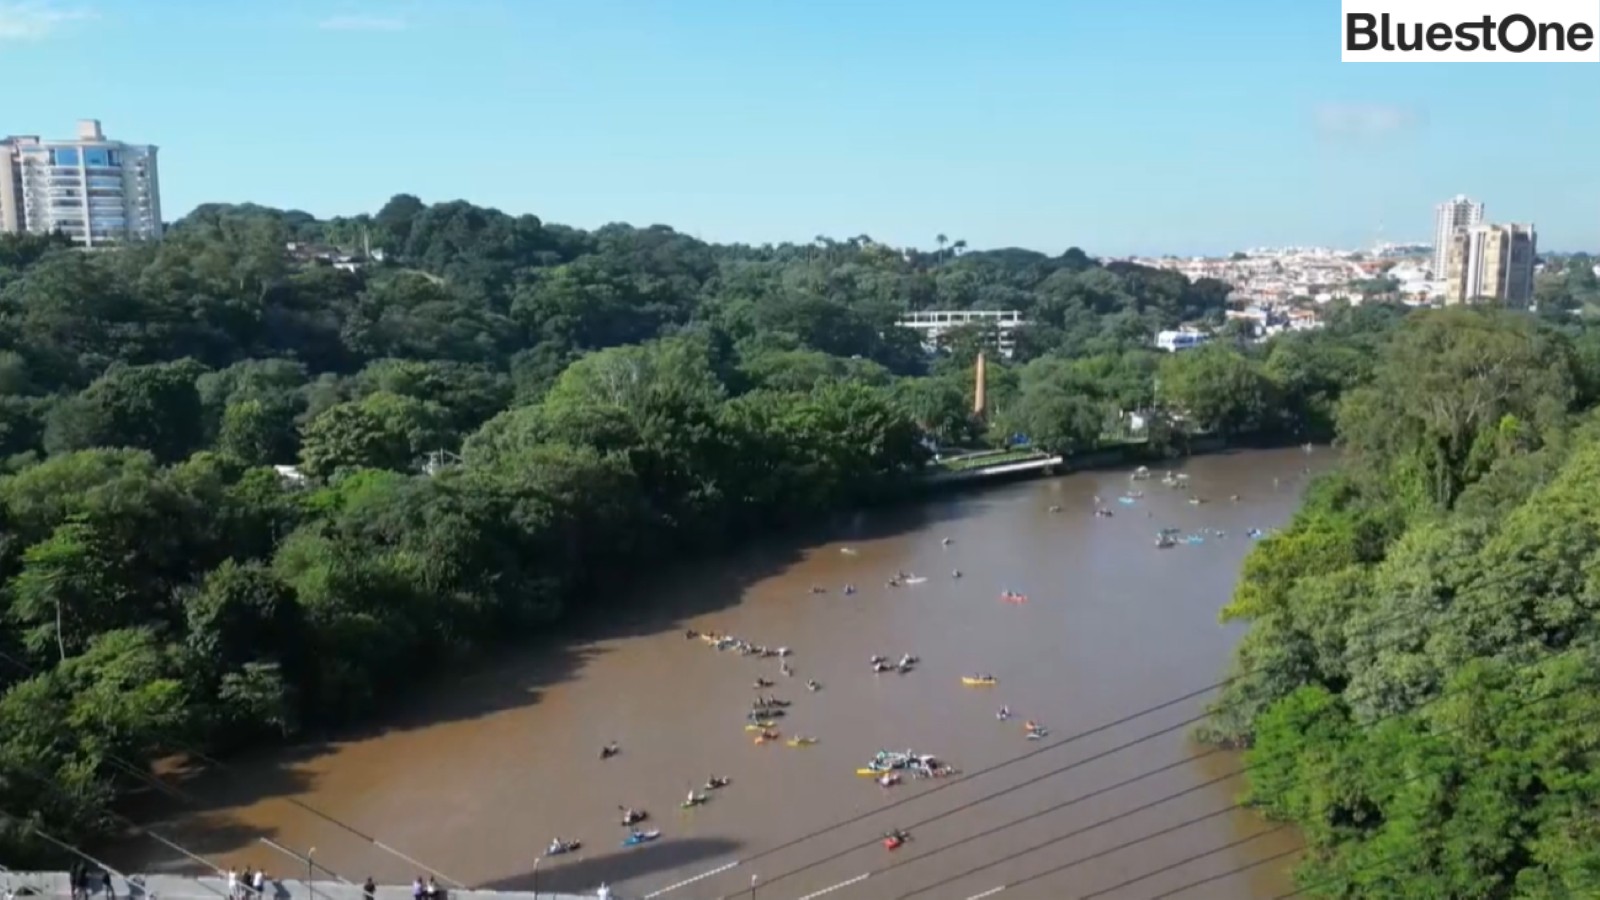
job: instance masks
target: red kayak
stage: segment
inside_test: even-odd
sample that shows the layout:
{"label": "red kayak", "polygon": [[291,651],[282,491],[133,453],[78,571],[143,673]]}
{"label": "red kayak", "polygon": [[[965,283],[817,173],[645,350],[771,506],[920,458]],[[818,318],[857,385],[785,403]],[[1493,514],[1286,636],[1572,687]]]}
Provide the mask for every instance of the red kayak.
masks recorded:
{"label": "red kayak", "polygon": [[1007,591],[1002,594],[1000,599],[1005,602],[1016,604],[1026,603],[1028,600],[1027,596],[1018,593]]}

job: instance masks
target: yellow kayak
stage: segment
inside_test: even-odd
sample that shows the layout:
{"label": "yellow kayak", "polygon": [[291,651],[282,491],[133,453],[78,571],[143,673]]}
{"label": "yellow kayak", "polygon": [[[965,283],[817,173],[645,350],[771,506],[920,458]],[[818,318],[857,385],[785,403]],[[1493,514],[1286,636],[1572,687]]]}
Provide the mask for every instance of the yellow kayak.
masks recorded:
{"label": "yellow kayak", "polygon": [[998,680],[994,678],[981,678],[969,676],[963,676],[961,680],[964,685],[969,686],[994,686],[998,684]]}
{"label": "yellow kayak", "polygon": [[790,739],[786,742],[789,747],[802,747],[811,745],[816,743],[818,739],[807,737],[799,737]]}
{"label": "yellow kayak", "polygon": [[884,773],[882,773],[869,768],[858,768],[855,772],[856,776],[875,778]]}
{"label": "yellow kayak", "polygon": [[747,724],[743,729],[748,732],[760,732],[775,727],[776,722],[766,721],[753,724]]}

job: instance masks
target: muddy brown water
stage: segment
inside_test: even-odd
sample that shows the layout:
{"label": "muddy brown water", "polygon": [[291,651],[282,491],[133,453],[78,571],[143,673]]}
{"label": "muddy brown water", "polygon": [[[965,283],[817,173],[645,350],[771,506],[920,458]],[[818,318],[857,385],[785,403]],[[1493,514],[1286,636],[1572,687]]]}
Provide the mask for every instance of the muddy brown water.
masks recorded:
{"label": "muddy brown water", "polygon": [[[649,610],[597,626],[589,638],[530,646],[463,673],[439,673],[438,686],[380,728],[336,742],[240,760],[182,787],[184,802],[151,829],[218,865],[261,866],[279,877],[303,877],[308,848],[317,865],[350,880],[408,881],[423,870],[397,852],[471,887],[583,890],[607,881],[624,897],[640,897],[740,859],[740,866],[660,895],[669,898],[749,897],[796,899],[867,873],[871,877],[826,895],[835,898],[966,898],[1006,884],[1005,897],[1151,899],[1188,884],[1186,900],[1264,900],[1288,891],[1290,856],[1208,882],[1204,880],[1296,848],[1297,836],[1241,811],[1201,818],[1234,802],[1243,786],[1236,755],[1203,752],[1179,725],[1197,714],[1204,699],[1190,700],[1075,740],[1066,739],[1222,680],[1241,628],[1216,624],[1250,543],[1247,529],[1280,526],[1291,516],[1308,475],[1332,464],[1330,452],[1290,449],[1201,457],[1183,464],[1201,506],[1154,480],[1130,483],[1128,470],[1089,472],[939,497],[911,508],[857,515],[838,522],[826,544],[757,546],[733,558],[689,565],[648,587]],[[881,747],[932,753],[975,775],[962,781],[913,781],[886,789],[854,774]],[[815,746],[755,745],[743,726],[757,676],[778,682],[766,692],[791,701],[781,732],[817,736]],[[744,658],[683,637],[687,627],[792,648],[793,678],[781,676],[778,661]],[[194,864],[144,838],[111,851],[117,863],[149,870]],[[622,849],[618,805],[646,807],[662,838],[642,848]],[[1158,551],[1153,533],[1161,527],[1225,530],[1227,536]],[[712,773],[733,779],[704,806],[685,813],[678,803]],[[921,656],[913,673],[872,675],[869,656]],[[583,840],[581,852],[538,860],[553,836]],[[890,827],[909,828],[913,841],[891,854],[877,840]],[[964,688],[961,675],[982,671],[999,677],[995,688]],[[928,577],[916,586],[885,586],[899,569]],[[1049,741],[1025,741],[1027,718],[1051,729]],[[1169,769],[1112,791],[1107,787],[1173,763]],[[1115,512],[1111,519],[1091,515],[1096,495]],[[602,762],[597,750],[613,739],[623,752]],[[1008,588],[1028,595],[1025,605],[1000,602]],[[1167,728],[1171,730],[1119,752],[1106,751]],[[1116,501],[1128,489],[1146,492],[1131,506]],[[997,722],[1001,704],[1017,717]]]}

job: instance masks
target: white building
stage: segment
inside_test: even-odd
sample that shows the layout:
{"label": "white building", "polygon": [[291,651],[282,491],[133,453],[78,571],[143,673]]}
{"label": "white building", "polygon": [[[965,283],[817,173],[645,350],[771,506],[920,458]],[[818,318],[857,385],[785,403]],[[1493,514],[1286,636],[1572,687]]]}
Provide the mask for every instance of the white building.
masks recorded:
{"label": "white building", "polygon": [[1156,337],[1156,347],[1167,352],[1175,352],[1200,346],[1208,342],[1211,338],[1207,333],[1193,329],[1185,328],[1177,330],[1168,330],[1160,331]]}
{"label": "white building", "polygon": [[158,240],[162,229],[156,147],[107,140],[97,120],[81,120],[75,140],[42,140],[37,136],[13,136],[0,141],[0,157],[6,165],[0,171],[0,231],[45,234],[59,231],[84,248],[131,240]]}
{"label": "white building", "polygon": [[1458,195],[1452,199],[1436,207],[1433,261],[1433,274],[1435,279],[1443,279],[1447,270],[1452,239],[1458,230],[1471,228],[1483,222],[1484,205],[1471,200],[1464,195]]}
{"label": "white building", "polygon": [[1026,323],[1020,311],[1012,310],[915,311],[896,323],[900,326],[919,332],[924,345],[930,352],[938,348],[940,339],[948,331],[963,326],[976,324],[993,328],[996,334],[998,347],[1003,357],[1010,358],[1015,349],[1014,330]]}

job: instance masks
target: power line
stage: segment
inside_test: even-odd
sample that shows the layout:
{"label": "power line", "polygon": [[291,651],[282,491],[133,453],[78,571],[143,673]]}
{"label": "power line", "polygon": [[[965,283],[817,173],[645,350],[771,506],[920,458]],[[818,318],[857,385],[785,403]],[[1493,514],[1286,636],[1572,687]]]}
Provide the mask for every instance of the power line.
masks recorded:
{"label": "power line", "polygon": [[[1163,900],[1203,885],[1226,879],[1269,863],[1302,853],[1304,847],[1298,847],[1255,860],[1209,877],[1189,882],[1155,896],[1149,900]],[[1205,855],[1210,855],[1220,851],[1214,850]]]}
{"label": "power line", "polygon": [[[1214,854],[1234,849],[1271,834],[1279,832],[1288,827],[1285,823],[1253,833],[1245,837],[1230,842],[1220,847],[1184,858],[1106,888],[1101,889],[1086,895],[1078,900],[1091,900],[1176,869]],[[1299,852],[1298,849],[1280,855]]]}
{"label": "power line", "polygon": [[[108,811],[108,815],[116,821],[123,823],[138,833],[146,835],[171,849],[175,850],[184,856],[209,868],[220,875],[224,870],[212,862],[188,850],[177,843],[143,826],[114,811]],[[20,771],[49,788],[70,803],[77,803],[79,799],[74,796],[54,778],[49,777],[32,767],[13,763]]]}
{"label": "power line", "polygon": [[[19,823],[25,828],[49,843],[53,844],[74,855],[88,861],[109,874],[120,875],[126,883],[132,884],[133,880],[128,876],[77,847],[53,836],[32,823],[0,810],[0,815]],[[228,900],[234,900],[224,892],[196,878],[196,884]]]}
{"label": "power line", "polygon": [[[1192,701],[1212,692],[1255,677],[1268,669],[1270,665],[1264,664],[1110,721],[1047,743],[1038,748],[941,782],[923,791],[870,810],[844,818],[761,851],[723,864],[645,895],[645,900],[652,900],[702,880],[746,865],[848,826],[923,799],[944,790],[1119,727],[1148,715]],[[1393,615],[1375,619],[1372,624],[1399,623],[1415,616],[1410,610],[1402,610]],[[1152,738],[1209,718],[1209,713],[1148,736]],[[1520,596],[1487,605],[1491,608],[1522,601]],[[1503,579],[1489,578],[1478,583],[1494,584]],[[874,840],[851,849],[871,846]],[[1507,575],[1503,580],[1511,584],[1515,580]],[[1407,642],[1395,641],[1395,648]]]}
{"label": "power line", "polygon": [[[947,818],[998,797],[1003,796],[1095,761],[1109,757],[1155,738],[1181,730],[1209,718],[1212,713],[1206,712],[1124,743],[1057,768],[1013,786],[981,796],[949,810],[907,825],[906,829],[913,829]],[[930,790],[879,809],[847,819],[835,827],[843,827],[866,817],[922,798],[954,783],[1011,765],[1015,762],[1030,758],[1048,750],[1055,749],[1081,735],[1075,735],[1049,747],[1033,751],[936,787]],[[1016,824],[1033,819],[1045,813],[1072,805],[1173,768],[1198,760],[1222,751],[1221,747],[1215,747],[1116,784],[1092,792],[1012,823]],[[770,884],[876,844],[878,839],[874,839],[857,844],[766,879],[766,883]],[[803,838],[737,862],[728,864],[696,877],[646,895],[647,900],[657,897],[709,876],[722,873],[761,856],[769,854],[785,846],[790,846],[808,838]],[[942,849],[995,833],[1011,825],[1003,825],[953,843]],[[1235,776],[1249,770],[1247,766],[1235,772],[1183,792],[1188,793]],[[869,875],[876,874],[926,858],[930,854],[923,854],[912,859],[899,862]],[[1520,596],[1498,601],[1495,605],[1524,600]],[[722,896],[721,900],[733,900],[739,892]],[[1391,648],[1381,645],[1373,648],[1375,653]],[[1124,719],[1099,728],[1112,727],[1128,720]],[[1243,673],[1228,680],[1236,680],[1252,673]],[[1396,646],[1406,641],[1395,641]],[[1215,685],[1202,690],[1212,690]],[[1442,699],[1436,696],[1433,700]]]}
{"label": "power line", "polygon": [[[1191,792],[1192,788],[1095,823],[979,866],[972,867],[955,876],[943,879],[911,892],[900,895],[896,900],[906,900],[935,888],[970,876],[1061,842],[1084,832]],[[1236,811],[1248,808],[1248,803],[1240,801],[1223,808],[1179,823],[1108,849],[1038,873],[1021,880],[1000,885],[1000,889],[1004,890],[1030,883],[1116,851],[1134,846],[1192,825]],[[1589,651],[1588,647],[1576,647],[1561,651],[1541,659],[1512,667],[1518,669],[1534,669],[1566,655]],[[1511,704],[1519,708],[1529,707],[1550,700],[1565,691],[1557,690],[1534,699]],[[1396,786],[1407,784],[1432,774],[1425,770],[1397,782]],[[1434,732],[1436,736],[1464,730],[1464,724]],[[1224,777],[1233,777],[1267,761],[1260,760]],[[1411,713],[1413,709],[1387,715],[1373,722],[1369,726],[1390,718]],[[1447,692],[1418,706],[1434,703],[1453,695]],[[1230,848],[1222,847],[1200,855],[1198,859]],[[1145,875],[1133,881],[1144,880]],[[1119,885],[1109,891],[1126,885]]]}
{"label": "power line", "polygon": [[[468,889],[467,885],[393,848],[374,837],[294,797],[286,796],[280,799],[365,841],[380,850],[403,860],[460,889]],[[104,755],[119,768],[168,795],[181,800],[196,808],[203,805],[196,797],[166,783],[135,764],[115,754],[109,752]],[[181,741],[172,741],[174,747],[228,775],[237,775],[236,770],[222,762]],[[38,670],[1,649],[0,656],[22,671],[32,676],[41,674]],[[349,881],[317,862],[316,866],[340,881]],[[274,849],[282,849],[273,843]]]}

